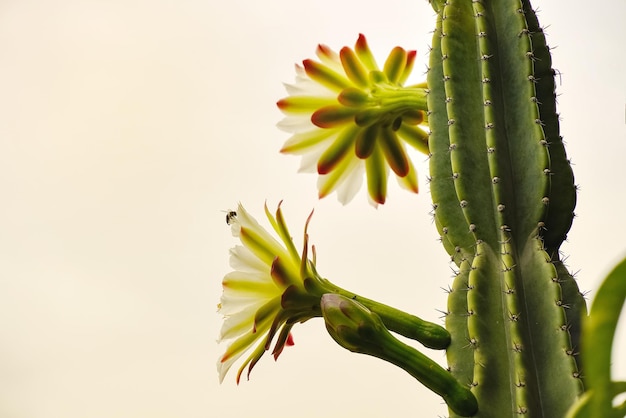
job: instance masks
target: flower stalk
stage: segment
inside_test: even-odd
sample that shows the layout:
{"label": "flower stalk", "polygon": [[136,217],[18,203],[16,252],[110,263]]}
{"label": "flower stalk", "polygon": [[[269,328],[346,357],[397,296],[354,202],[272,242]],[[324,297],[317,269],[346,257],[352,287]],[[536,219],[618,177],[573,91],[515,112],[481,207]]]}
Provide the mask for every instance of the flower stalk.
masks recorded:
{"label": "flower stalk", "polygon": [[379,316],[357,301],[337,294],[327,294],[322,297],[321,306],[327,330],[333,339],[341,346],[353,352],[370,355],[389,362],[405,370],[425,386],[442,397],[453,411],[462,416],[470,416],[476,413],[478,407],[476,399],[472,394],[468,387],[459,383],[450,373],[435,362],[412,347],[396,339],[387,329]]}

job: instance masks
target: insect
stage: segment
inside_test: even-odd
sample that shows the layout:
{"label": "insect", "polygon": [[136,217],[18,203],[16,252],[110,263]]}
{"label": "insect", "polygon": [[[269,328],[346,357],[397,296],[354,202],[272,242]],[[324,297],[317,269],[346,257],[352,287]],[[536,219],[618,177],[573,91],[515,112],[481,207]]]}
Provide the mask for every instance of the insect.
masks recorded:
{"label": "insect", "polygon": [[237,215],[236,211],[234,211],[230,210],[226,212],[226,221],[227,225],[231,225],[234,222]]}

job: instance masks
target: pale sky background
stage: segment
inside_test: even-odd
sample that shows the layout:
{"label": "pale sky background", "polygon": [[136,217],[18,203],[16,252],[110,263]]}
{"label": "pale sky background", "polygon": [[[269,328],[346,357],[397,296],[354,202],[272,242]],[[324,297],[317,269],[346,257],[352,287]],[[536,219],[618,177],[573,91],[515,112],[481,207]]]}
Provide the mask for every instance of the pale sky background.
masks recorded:
{"label": "pale sky background", "polygon": [[[447,300],[443,288],[450,284],[452,271],[428,214],[431,200],[423,179],[428,167],[418,155],[422,192],[411,196],[392,182],[387,205],[376,210],[367,204],[364,190],[345,208],[333,196],[317,201],[314,175],[296,174],[299,158],[276,153],[288,135],[274,127],[282,116],[273,103],[286,94],[281,83],[293,81],[293,64],[311,56],[320,41],[336,49],[353,44],[359,32],[365,33],[379,61],[396,45],[419,50],[414,81],[421,80],[435,15],[425,0],[391,0],[367,3],[361,0],[229,0],[109,0],[1,0],[0,5],[0,345],[0,418],[199,417],[434,417],[447,414],[442,401],[401,370],[375,359],[347,352],[331,341],[319,319],[294,328],[295,346],[287,348],[277,363],[265,356],[247,380],[236,386],[233,373],[219,386],[215,364],[225,347],[215,343],[222,320],[216,313],[223,275],[229,271],[228,249],[236,243],[225,224],[223,211],[241,202],[261,220],[264,201],[273,209],[280,199],[298,247],[305,218],[315,208],[309,234],[318,251],[318,271],[339,285],[437,322]],[[624,206],[626,63],[624,54],[626,2],[609,0],[599,7],[580,0],[536,0],[558,70],[562,129],[581,189],[575,224],[563,248],[582,288],[592,295],[601,279],[626,252]],[[615,358],[615,375],[626,380],[626,358]],[[626,327],[622,322],[616,350],[626,353]],[[437,361],[446,362],[442,352],[429,352]]]}

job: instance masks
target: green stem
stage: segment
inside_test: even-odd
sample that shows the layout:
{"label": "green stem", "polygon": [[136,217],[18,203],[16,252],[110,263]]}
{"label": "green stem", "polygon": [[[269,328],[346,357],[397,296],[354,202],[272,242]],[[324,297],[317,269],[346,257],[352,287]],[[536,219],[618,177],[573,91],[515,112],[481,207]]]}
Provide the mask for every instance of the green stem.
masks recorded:
{"label": "green stem", "polygon": [[393,86],[382,86],[378,85],[376,89],[370,93],[378,105],[385,110],[385,113],[391,113],[402,112],[415,109],[424,111],[428,111],[427,100],[427,89],[412,87],[406,87],[400,88]]}
{"label": "green stem", "polygon": [[[354,295],[353,299],[361,303],[373,312],[377,313],[387,328],[392,331],[411,339],[418,341],[426,347],[434,349],[444,349],[448,347],[451,340],[449,332],[439,325],[421,319],[415,316],[386,305],[360,296]],[[347,294],[339,293],[345,296]]]}
{"label": "green stem", "polygon": [[478,405],[476,399],[469,389],[461,384],[447,371],[432,360],[413,348],[394,338],[389,334],[388,341],[380,344],[381,348],[381,352],[376,354],[376,356],[400,367],[406,371],[428,388],[442,397],[453,411],[462,416],[472,416],[478,411]]}
{"label": "green stem", "polygon": [[[320,294],[327,293],[335,293],[359,302],[373,312],[379,315],[385,326],[391,331],[411,339],[418,341],[426,347],[433,349],[444,349],[448,347],[451,341],[450,333],[443,327],[434,323],[426,321],[416,316],[392,307],[358,295],[354,293],[341,288],[324,279],[316,285],[316,292]],[[314,283],[306,283],[311,291]]]}

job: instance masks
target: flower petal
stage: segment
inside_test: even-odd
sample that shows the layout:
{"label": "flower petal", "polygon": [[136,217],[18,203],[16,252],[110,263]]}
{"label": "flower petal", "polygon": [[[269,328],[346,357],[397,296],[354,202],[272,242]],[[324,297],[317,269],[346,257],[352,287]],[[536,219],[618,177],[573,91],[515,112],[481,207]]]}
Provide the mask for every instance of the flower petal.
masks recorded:
{"label": "flower petal", "polygon": [[319,198],[323,198],[333,191],[348,178],[346,175],[356,169],[361,160],[355,157],[347,157],[334,168],[334,170],[327,174],[319,176],[317,184],[319,192],[318,194]]}
{"label": "flower petal", "polygon": [[428,155],[429,153],[428,140],[429,136],[427,132],[418,127],[409,125],[403,123],[397,131],[397,135],[404,141],[418,151],[424,154]]}
{"label": "flower petal", "polygon": [[388,57],[384,65],[383,70],[388,79],[392,83],[396,83],[403,73],[405,67],[407,62],[407,53],[403,48],[399,47],[395,47],[391,52]]}
{"label": "flower petal", "polygon": [[384,157],[382,151],[379,146],[376,146],[371,155],[365,162],[366,170],[367,174],[368,192],[373,201],[379,204],[384,204],[386,198],[387,174],[387,169],[384,161]]}
{"label": "flower petal", "polygon": [[277,127],[282,130],[289,133],[297,133],[309,131],[313,128],[317,128],[312,123],[309,115],[291,115],[284,118],[277,123]]}
{"label": "flower petal", "polygon": [[271,277],[274,281],[276,287],[280,287],[282,289],[292,286],[301,287],[301,281],[298,268],[292,264],[284,261],[278,257],[276,257],[271,268]]}
{"label": "flower petal", "polygon": [[399,78],[395,81],[399,84],[402,85],[406,82],[412,71],[417,53],[417,50],[409,50],[406,56],[406,63],[403,71]]}
{"label": "flower petal", "polygon": [[332,97],[306,96],[290,96],[280,100],[276,103],[278,108],[285,113],[290,114],[308,113],[309,114],[322,107],[331,105],[336,103],[336,99]]}
{"label": "flower petal", "polygon": [[380,124],[374,124],[365,128],[361,129],[357,136],[355,143],[355,152],[357,157],[361,159],[365,159],[369,157],[373,151],[378,137],[381,129]]}
{"label": "flower petal", "polygon": [[399,185],[405,189],[414,193],[418,193],[419,191],[417,175],[417,172],[409,159],[409,170],[406,176],[402,177],[396,177]]}
{"label": "flower petal", "polygon": [[241,297],[245,298],[249,297],[266,298],[275,296],[281,293],[272,280],[269,269],[267,271],[257,273],[238,271],[234,271],[227,273],[222,281],[222,285],[225,293],[232,297]]}
{"label": "flower petal", "polygon": [[319,146],[321,147],[316,147],[315,152],[311,152],[302,156],[301,162],[300,166],[298,170],[299,173],[313,173],[317,174],[317,164],[322,154],[326,148],[325,146]]}
{"label": "flower petal", "polygon": [[235,270],[245,272],[268,272],[268,266],[261,260],[257,257],[247,248],[245,246],[237,245],[229,250],[230,256],[229,265]]}
{"label": "flower petal", "polygon": [[321,60],[321,62],[329,67],[334,71],[338,73],[342,72],[341,62],[338,54],[331,48],[326,45],[322,44],[318,44],[316,49],[316,53],[317,57]]}
{"label": "flower petal", "polygon": [[276,256],[286,256],[286,251],[283,246],[258,223],[244,208],[240,203],[237,210],[237,223],[241,225],[240,238],[243,244],[250,249],[250,251],[263,261],[270,266]]}
{"label": "flower petal", "polygon": [[307,152],[316,146],[332,137],[333,135],[336,136],[337,132],[336,130],[326,129],[316,129],[310,131],[297,133],[291,136],[284,144],[280,151],[282,153],[301,154]]}
{"label": "flower petal", "polygon": [[303,61],[303,65],[307,75],[313,80],[333,91],[339,92],[343,89],[350,86],[349,80],[325,65],[309,59]]}
{"label": "flower petal", "polygon": [[340,59],[344,70],[349,79],[356,85],[360,87],[368,87],[368,72],[352,49],[348,47],[345,47],[340,50]]}
{"label": "flower petal", "polygon": [[350,159],[355,163],[355,167],[347,171],[341,183],[337,189],[337,195],[339,202],[345,205],[351,201],[362,186],[364,171],[364,163],[356,159]]}
{"label": "flower petal", "polygon": [[378,67],[375,59],[368,46],[366,38],[363,34],[359,34],[358,40],[355,45],[355,51],[362,63],[369,71],[378,70]]}
{"label": "flower petal", "polygon": [[256,305],[250,305],[245,309],[233,313],[224,318],[218,341],[222,341],[240,337],[240,336],[253,331],[254,325],[254,315],[258,306]]}
{"label": "flower petal", "polygon": [[330,106],[323,107],[314,112],[311,117],[311,120],[313,124],[321,128],[331,128],[340,126],[353,121],[357,110],[353,108],[347,107],[340,105],[328,105]]}
{"label": "flower petal", "polygon": [[345,157],[353,147],[357,131],[361,128],[355,126],[351,126],[346,128],[339,134],[337,138],[322,155],[319,160],[317,165],[319,174],[326,174],[333,170]]}
{"label": "flower petal", "polygon": [[400,177],[406,176],[409,170],[409,165],[407,156],[405,151],[397,136],[393,130],[388,128],[383,128],[381,134],[381,139],[379,142],[384,155],[389,165],[396,175]]}
{"label": "flower petal", "polygon": [[365,106],[370,102],[370,97],[364,92],[360,89],[352,87],[350,87],[341,91],[337,98],[338,102],[345,106],[352,107],[360,107]]}

